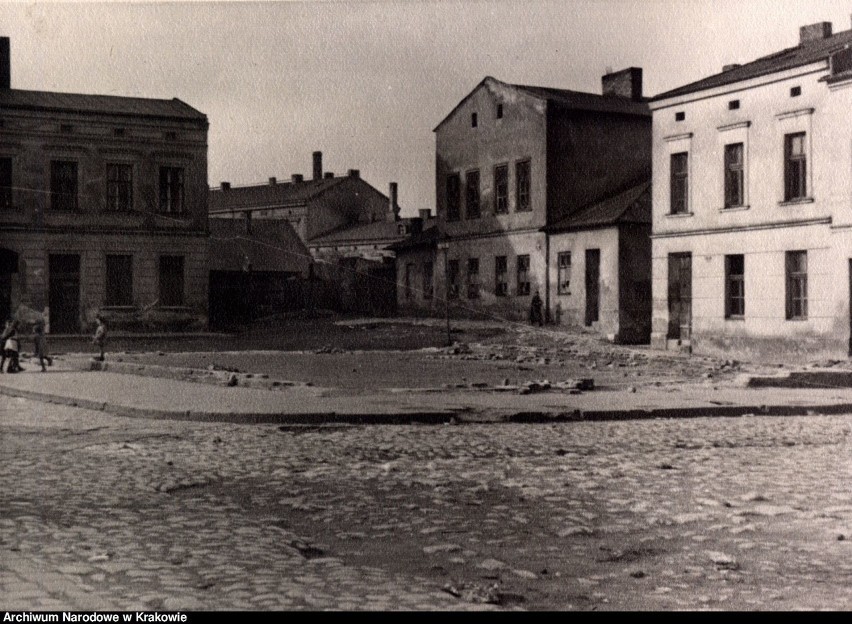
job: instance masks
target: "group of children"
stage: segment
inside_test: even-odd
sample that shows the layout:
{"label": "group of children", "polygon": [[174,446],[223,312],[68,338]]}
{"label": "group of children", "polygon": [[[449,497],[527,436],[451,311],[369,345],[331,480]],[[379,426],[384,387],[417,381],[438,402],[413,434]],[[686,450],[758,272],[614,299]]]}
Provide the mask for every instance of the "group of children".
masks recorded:
{"label": "group of children", "polygon": [[[6,322],[0,341],[2,352],[0,359],[0,373],[4,373],[4,367],[8,359],[9,362],[5,373],[18,373],[24,370],[20,365],[20,340],[18,331],[19,321],[10,318]],[[45,361],[49,367],[53,365],[53,358],[47,354],[47,350],[44,320],[40,319],[33,324],[33,337],[35,356],[38,357],[42,372],[46,372]],[[104,352],[106,340],[106,324],[100,316],[96,316],[97,326],[93,342],[99,350],[98,361],[104,361]]]}

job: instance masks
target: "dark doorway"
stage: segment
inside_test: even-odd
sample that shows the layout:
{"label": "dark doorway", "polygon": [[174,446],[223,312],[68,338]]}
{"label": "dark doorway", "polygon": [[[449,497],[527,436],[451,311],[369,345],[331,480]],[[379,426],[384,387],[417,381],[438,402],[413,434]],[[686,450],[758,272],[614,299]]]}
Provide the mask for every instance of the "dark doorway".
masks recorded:
{"label": "dark doorway", "polygon": [[669,318],[668,339],[690,340],[691,335],[691,285],[692,277],[690,253],[669,254],[668,269],[668,294]]}
{"label": "dark doorway", "polygon": [[18,254],[8,249],[0,249],[0,322],[8,318],[12,312],[12,302],[11,298],[12,282],[12,274],[17,273],[18,269]]}
{"label": "dark doorway", "polygon": [[600,278],[600,249],[588,249],[585,253],[585,285],[586,295],[585,318],[585,325],[588,326],[599,320]]}
{"label": "dark doorway", "polygon": [[80,283],[80,256],[76,254],[50,254],[49,259],[49,288],[50,332],[56,334],[78,333],[81,331],[79,313]]}

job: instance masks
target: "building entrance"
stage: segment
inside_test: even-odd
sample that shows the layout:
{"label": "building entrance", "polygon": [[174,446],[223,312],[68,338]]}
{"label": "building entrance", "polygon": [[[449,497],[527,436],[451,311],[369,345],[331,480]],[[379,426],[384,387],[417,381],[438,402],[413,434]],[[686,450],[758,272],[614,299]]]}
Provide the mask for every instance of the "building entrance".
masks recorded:
{"label": "building entrance", "polygon": [[690,253],[669,254],[668,269],[668,294],[669,318],[668,339],[691,340],[691,287],[692,277]]}

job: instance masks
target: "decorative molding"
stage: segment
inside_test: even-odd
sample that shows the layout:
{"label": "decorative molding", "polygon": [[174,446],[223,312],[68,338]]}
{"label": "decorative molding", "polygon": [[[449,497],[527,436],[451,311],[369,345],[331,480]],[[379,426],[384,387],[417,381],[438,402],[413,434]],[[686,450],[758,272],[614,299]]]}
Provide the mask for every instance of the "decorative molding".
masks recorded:
{"label": "decorative molding", "polygon": [[664,136],[663,139],[666,142],[672,142],[687,139],[691,139],[693,135],[692,131],[691,132],[684,133],[673,135]]}
{"label": "decorative molding", "polygon": [[832,217],[826,217],[822,218],[810,219],[739,226],[732,226],[716,228],[708,228],[670,232],[657,233],[651,235],[651,239],[666,238],[671,238],[711,234],[720,234],[737,232],[765,230],[816,225],[830,225],[832,221]]}
{"label": "decorative molding", "polygon": [[782,113],[776,115],[776,118],[780,120],[813,114],[815,110],[814,108],[804,108],[799,110],[790,111]]}
{"label": "decorative molding", "polygon": [[721,132],[737,129],[746,128],[750,127],[752,121],[741,121],[743,122],[738,122],[724,125],[717,127],[717,130]]}

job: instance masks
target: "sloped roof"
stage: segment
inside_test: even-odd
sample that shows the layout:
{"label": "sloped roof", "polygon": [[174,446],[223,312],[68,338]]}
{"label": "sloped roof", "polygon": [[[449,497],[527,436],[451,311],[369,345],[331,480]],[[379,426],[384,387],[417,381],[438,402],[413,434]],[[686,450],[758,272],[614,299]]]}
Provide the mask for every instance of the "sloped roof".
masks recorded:
{"label": "sloped roof", "polygon": [[249,262],[253,271],[271,271],[305,273],[310,262],[310,253],[300,239],[295,231],[286,220],[272,219],[252,219],[251,224],[251,233],[246,233],[246,223],[244,219],[211,218],[208,220],[210,233],[210,271],[242,271]]}
{"label": "sloped roof", "polygon": [[283,206],[302,206],[308,201],[326,192],[347,180],[355,180],[367,186],[386,199],[386,196],[359,177],[345,176],[338,177],[306,180],[301,182],[281,182],[235,187],[225,190],[218,188],[209,190],[209,212],[259,208],[267,208]]}
{"label": "sloped roof", "polygon": [[650,116],[650,110],[645,100],[637,101],[616,96],[606,96],[584,92],[552,88],[506,83],[490,76],[487,76],[478,84],[436,125],[434,132],[449,119],[480,87],[490,81],[509,88],[513,88],[566,109]]}
{"label": "sloped roof", "polygon": [[16,89],[0,89],[0,109],[36,110],[85,114],[108,114],[126,116],[167,118],[180,120],[207,121],[207,116],[177,98],[169,100],[105,95],[96,95],[20,90]]}
{"label": "sloped roof", "polygon": [[632,223],[651,224],[651,214],[650,179],[641,183],[621,191],[603,200],[584,207],[572,214],[546,228],[548,232],[553,232],[609,226],[622,223]]}
{"label": "sloped roof", "polygon": [[411,219],[402,219],[394,222],[384,221],[378,221],[371,223],[350,225],[344,226],[330,233],[313,238],[309,241],[309,245],[358,244],[366,244],[392,241],[397,241],[406,237],[406,233],[400,234],[399,225],[406,225]]}
{"label": "sloped roof", "polygon": [[828,58],[830,54],[852,44],[852,30],[840,32],[826,38],[806,42],[757,59],[729,70],[654,96],[650,101],[657,101],[721,86],[817,62]]}
{"label": "sloped roof", "polygon": [[389,246],[388,249],[395,251],[403,251],[423,247],[435,247],[440,237],[440,231],[436,224],[431,226],[400,241]]}

